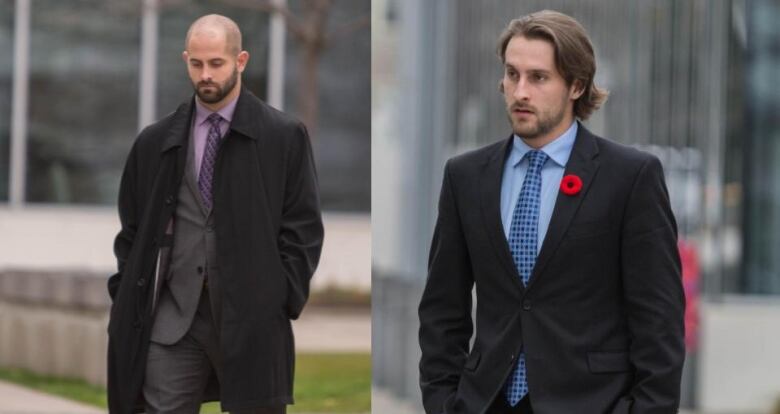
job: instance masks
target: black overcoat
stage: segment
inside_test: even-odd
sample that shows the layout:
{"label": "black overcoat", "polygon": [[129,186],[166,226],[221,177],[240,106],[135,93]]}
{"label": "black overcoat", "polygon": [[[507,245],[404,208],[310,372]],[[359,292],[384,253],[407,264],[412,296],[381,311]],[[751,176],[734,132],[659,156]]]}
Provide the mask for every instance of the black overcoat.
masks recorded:
{"label": "black overcoat", "polygon": [[[217,244],[217,264],[220,268],[221,304],[220,341],[224,367],[224,380],[206,396],[206,400],[220,398],[224,410],[292,404],[294,347],[290,320],[298,317],[308,297],[310,279],[319,260],[323,238],[317,181],[310,143],[305,127],[297,120],[268,106],[245,89],[241,91],[228,133],[221,142],[215,166],[213,189],[213,215]],[[113,301],[110,313],[108,355],[108,397],[110,413],[131,413],[142,408],[142,389],[153,314],[153,299],[161,262],[166,260],[160,248],[172,223],[184,170],[194,98],[170,115],[143,130],[134,143],[122,176],[118,204],[121,228],[114,245],[119,271],[109,279],[108,289]]]}

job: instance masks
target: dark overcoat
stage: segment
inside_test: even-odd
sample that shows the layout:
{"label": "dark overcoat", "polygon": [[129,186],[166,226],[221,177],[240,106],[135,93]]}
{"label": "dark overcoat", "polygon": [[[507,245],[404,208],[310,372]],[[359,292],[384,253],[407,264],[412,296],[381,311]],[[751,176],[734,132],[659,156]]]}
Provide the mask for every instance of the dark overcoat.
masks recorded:
{"label": "dark overcoat", "polygon": [[[223,409],[232,411],[250,407],[292,404],[294,347],[290,320],[298,317],[308,297],[310,279],[319,260],[323,238],[317,181],[310,143],[305,127],[297,120],[268,106],[245,89],[241,91],[228,132],[221,142],[215,165],[213,189],[213,229],[216,233],[217,264],[220,269],[221,301],[220,342],[225,374],[220,384],[212,384],[204,400],[221,399]],[[114,245],[119,271],[109,279],[108,289],[113,301],[110,313],[108,355],[108,398],[110,413],[130,413],[143,408],[142,390],[153,315],[153,299],[160,286],[159,270],[167,259],[161,248],[173,222],[179,186],[182,182],[194,101],[194,97],[170,115],[143,130],[134,143],[122,176],[118,204],[121,228]]]}

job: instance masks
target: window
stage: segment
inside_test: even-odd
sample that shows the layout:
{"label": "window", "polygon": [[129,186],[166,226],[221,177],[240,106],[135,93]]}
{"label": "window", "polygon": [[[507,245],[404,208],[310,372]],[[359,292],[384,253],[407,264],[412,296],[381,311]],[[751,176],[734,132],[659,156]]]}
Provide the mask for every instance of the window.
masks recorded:
{"label": "window", "polygon": [[14,2],[10,0],[0,0],[0,8],[5,11],[0,15],[0,136],[0,202],[8,201],[8,194],[10,159],[10,146],[12,87],[13,62],[14,18]]}
{"label": "window", "polygon": [[745,90],[743,113],[745,121],[740,137],[744,140],[745,149],[744,170],[746,174],[745,195],[744,231],[745,249],[744,277],[741,288],[744,293],[759,294],[780,294],[780,257],[777,253],[780,246],[780,161],[780,125],[776,114],[780,105],[780,90],[775,86],[777,70],[780,65],[780,51],[777,47],[780,30],[775,22],[780,15],[780,6],[774,1],[757,1],[748,10],[748,38],[743,83]]}
{"label": "window", "polygon": [[26,198],[29,202],[111,204],[115,202],[124,161],[137,131],[138,81],[140,33],[140,11],[137,3],[114,0],[37,0],[32,2],[31,16],[28,154]]}

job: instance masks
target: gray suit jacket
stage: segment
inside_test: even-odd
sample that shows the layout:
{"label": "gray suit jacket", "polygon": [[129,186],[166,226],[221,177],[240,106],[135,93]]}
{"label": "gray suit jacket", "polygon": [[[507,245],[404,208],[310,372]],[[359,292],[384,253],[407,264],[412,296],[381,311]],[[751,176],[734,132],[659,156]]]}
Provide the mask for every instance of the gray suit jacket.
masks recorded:
{"label": "gray suit jacket", "polygon": [[[151,341],[165,345],[171,345],[179,341],[185,334],[192,323],[206,278],[210,290],[219,289],[215,239],[213,229],[213,216],[204,204],[200,194],[194,170],[194,145],[190,136],[184,176],[179,191],[175,215],[175,224],[173,233],[167,237],[163,244],[172,251],[169,269],[161,269],[160,274],[164,280],[160,283],[159,297],[155,307],[155,320],[152,328]],[[218,294],[210,295],[215,323],[220,320],[220,307]]]}

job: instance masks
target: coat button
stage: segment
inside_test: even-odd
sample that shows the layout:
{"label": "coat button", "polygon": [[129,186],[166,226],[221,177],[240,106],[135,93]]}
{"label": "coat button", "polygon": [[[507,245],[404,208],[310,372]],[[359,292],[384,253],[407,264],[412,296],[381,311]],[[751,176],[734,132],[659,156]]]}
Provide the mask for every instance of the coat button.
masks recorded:
{"label": "coat button", "polygon": [[145,280],[144,278],[140,278],[139,280],[138,278],[137,285],[139,287],[143,287],[145,284]]}
{"label": "coat button", "polygon": [[531,303],[530,299],[524,299],[522,305],[522,309],[526,311],[530,311],[532,307],[531,308]]}
{"label": "coat button", "polygon": [[166,198],[165,202],[167,205],[171,205],[173,203],[174,199],[172,195],[170,195]]}
{"label": "coat button", "polygon": [[203,268],[202,266],[198,266],[197,268],[197,272],[198,274],[202,274],[203,272]]}

